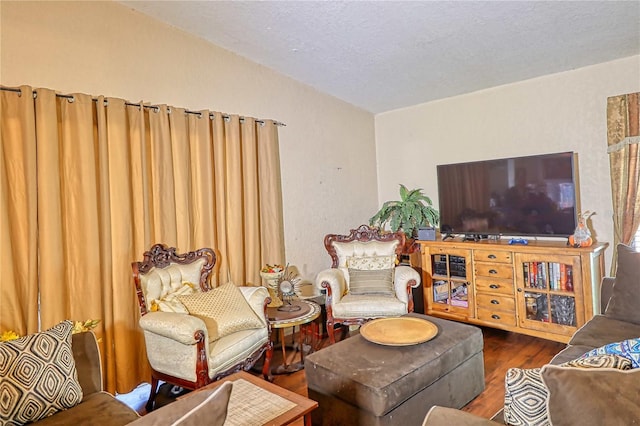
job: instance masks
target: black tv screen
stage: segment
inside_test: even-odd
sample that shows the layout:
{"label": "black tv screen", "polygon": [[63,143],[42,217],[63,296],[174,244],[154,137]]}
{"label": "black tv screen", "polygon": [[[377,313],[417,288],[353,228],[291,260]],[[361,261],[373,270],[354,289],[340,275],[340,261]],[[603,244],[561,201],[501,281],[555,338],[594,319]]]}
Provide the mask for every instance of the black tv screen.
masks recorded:
{"label": "black tv screen", "polygon": [[441,230],[457,234],[523,236],[567,236],[573,234],[576,226],[576,183],[574,172],[574,154],[570,152],[557,153],[453,164],[437,165],[439,205]]}

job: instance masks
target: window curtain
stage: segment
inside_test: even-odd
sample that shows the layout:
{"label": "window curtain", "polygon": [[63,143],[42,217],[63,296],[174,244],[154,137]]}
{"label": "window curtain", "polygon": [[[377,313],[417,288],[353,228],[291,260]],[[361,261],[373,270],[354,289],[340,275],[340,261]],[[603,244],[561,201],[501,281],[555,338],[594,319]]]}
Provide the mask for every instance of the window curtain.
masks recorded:
{"label": "window curtain", "polygon": [[47,88],[34,91],[25,85],[18,92],[1,90],[0,207],[3,213],[0,231],[2,246],[0,281],[0,331],[11,330],[24,334],[44,330],[65,319],[101,319],[95,333],[100,337],[106,388],[112,392],[127,392],[150,377],[142,334],[138,327],[139,311],[131,274],[130,262],[142,259],[142,254],[158,241],[178,248],[179,253],[212,246],[219,254],[212,284],[260,285],[259,268],[264,263],[284,263],[283,221],[277,123],[206,111],[195,113],[167,106],[143,107],[117,99],[75,94],[63,98]]}
{"label": "window curtain", "polygon": [[611,274],[615,275],[617,263],[617,253],[615,249],[618,243],[630,244],[631,243],[640,223],[640,196],[638,192],[640,188],[640,154],[639,150],[640,138],[640,92],[608,98],[607,113],[608,145],[613,203],[614,241],[614,250]]}

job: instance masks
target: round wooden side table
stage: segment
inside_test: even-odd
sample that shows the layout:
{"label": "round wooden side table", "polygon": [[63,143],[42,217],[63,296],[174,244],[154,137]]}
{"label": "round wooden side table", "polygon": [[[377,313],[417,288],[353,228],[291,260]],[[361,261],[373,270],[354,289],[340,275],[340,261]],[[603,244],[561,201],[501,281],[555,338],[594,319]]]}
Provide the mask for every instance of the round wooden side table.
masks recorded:
{"label": "round wooden side table", "polygon": [[[305,346],[309,347],[309,353],[315,349],[316,342],[314,341],[318,335],[318,325],[315,320],[320,316],[321,310],[320,306],[316,303],[310,301],[295,299],[279,308],[267,308],[267,315],[272,329],[278,330],[283,359],[283,364],[276,366],[272,369],[272,374],[281,374],[292,373],[301,370],[304,366]],[[294,352],[290,359],[286,356],[285,329],[292,328],[292,336],[295,336],[295,326],[299,326],[299,338],[297,344],[294,342]],[[300,352],[300,361],[295,363],[293,361],[298,351]]]}

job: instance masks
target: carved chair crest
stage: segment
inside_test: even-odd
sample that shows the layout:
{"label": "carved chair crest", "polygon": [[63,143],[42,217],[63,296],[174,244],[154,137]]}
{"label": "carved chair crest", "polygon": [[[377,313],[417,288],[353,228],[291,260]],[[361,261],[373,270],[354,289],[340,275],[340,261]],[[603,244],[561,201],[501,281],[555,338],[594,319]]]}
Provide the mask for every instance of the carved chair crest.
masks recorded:
{"label": "carved chair crest", "polygon": [[346,235],[330,234],[326,235],[324,241],[324,245],[332,260],[332,268],[338,267],[339,259],[333,242],[344,242],[346,243],[354,241],[364,242],[373,241],[389,242],[398,240],[398,244],[396,248],[396,255],[400,256],[403,252],[405,244],[405,236],[403,232],[398,232],[394,233],[388,232],[384,232],[378,228],[363,224],[357,228],[350,230],[350,234]]}

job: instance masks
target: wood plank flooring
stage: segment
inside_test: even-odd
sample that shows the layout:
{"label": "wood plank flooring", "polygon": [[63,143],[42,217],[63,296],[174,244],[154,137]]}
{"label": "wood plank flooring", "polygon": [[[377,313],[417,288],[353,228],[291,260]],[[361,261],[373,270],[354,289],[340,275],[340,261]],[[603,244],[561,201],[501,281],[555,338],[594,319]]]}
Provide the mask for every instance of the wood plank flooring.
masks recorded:
{"label": "wood plank flooring", "polygon": [[[504,379],[506,371],[511,367],[530,368],[539,367],[550,361],[553,356],[566,346],[565,344],[519,334],[488,328],[482,328],[484,340],[485,390],[465,407],[462,409],[484,418],[490,418],[502,408],[504,400]],[[303,396],[307,396],[307,385],[304,370],[294,373],[275,376],[274,383]],[[282,354],[276,349],[271,365],[279,365],[282,360]],[[328,345],[328,339],[324,339],[319,347],[324,347]],[[296,426],[302,426],[304,422],[300,421]]]}

